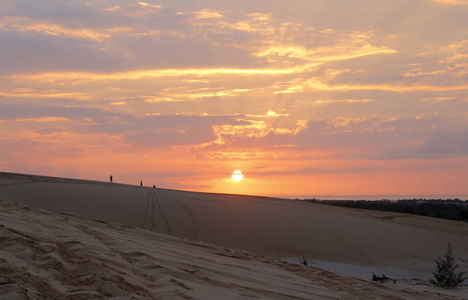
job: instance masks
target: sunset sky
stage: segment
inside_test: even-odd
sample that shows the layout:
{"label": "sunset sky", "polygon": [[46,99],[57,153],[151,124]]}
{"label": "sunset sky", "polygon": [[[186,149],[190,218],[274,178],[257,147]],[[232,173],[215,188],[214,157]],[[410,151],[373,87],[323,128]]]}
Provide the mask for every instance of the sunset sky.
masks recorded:
{"label": "sunset sky", "polygon": [[[36,0],[1,0],[0,5],[0,171],[108,181],[112,173],[115,182],[171,188],[198,191],[293,197],[336,195],[468,195],[468,0],[256,0],[134,1],[112,0],[80,1]],[[236,169],[245,176],[237,182],[230,177]]]}

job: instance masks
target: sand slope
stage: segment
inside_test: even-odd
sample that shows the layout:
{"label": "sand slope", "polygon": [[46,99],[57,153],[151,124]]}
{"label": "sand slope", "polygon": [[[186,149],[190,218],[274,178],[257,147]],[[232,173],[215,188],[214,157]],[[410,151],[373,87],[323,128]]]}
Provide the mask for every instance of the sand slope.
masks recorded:
{"label": "sand slope", "polygon": [[203,243],[184,240],[129,226],[90,220],[84,217],[33,209],[6,202],[0,202],[0,299],[225,299],[451,299],[450,297],[388,286],[340,276],[317,269],[283,263],[278,260],[270,259],[238,250],[231,250]]}
{"label": "sand slope", "polygon": [[196,193],[90,181],[0,173],[0,200],[15,202],[27,206],[82,215],[94,219],[134,226],[195,241],[207,242],[233,249],[241,249],[259,254],[298,262],[301,257],[307,259],[310,264],[334,271],[347,270],[369,280],[373,272],[399,279],[407,279],[415,277],[426,280],[432,277],[435,256],[444,254],[449,241],[460,260],[461,269],[468,270],[468,224],[409,215],[356,210],[288,200],[234,195]]}

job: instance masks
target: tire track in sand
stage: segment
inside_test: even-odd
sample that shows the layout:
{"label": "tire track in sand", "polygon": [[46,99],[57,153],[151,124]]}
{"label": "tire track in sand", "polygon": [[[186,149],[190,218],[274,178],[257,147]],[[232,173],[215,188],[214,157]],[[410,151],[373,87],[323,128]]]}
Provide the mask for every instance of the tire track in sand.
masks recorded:
{"label": "tire track in sand", "polygon": [[154,226],[153,215],[154,217],[154,202],[152,198],[151,192],[151,190],[146,199],[147,203],[147,205],[144,216],[142,225],[139,227],[144,228],[148,214],[148,213],[151,207],[151,217],[152,223],[151,230],[153,230]]}
{"label": "tire track in sand", "polygon": [[157,221],[155,218],[155,206],[156,206],[163,221],[167,229],[167,233],[172,236],[172,234],[169,222],[166,216],[163,211],[158,195],[157,190],[153,188],[149,190],[146,200],[147,203],[142,225],[139,227],[144,228],[148,221],[148,225],[151,224],[150,230],[158,232],[156,229],[157,227]]}
{"label": "tire track in sand", "polygon": [[[164,213],[160,203],[159,198],[156,192],[156,189],[152,188],[154,189],[150,190],[150,194],[152,198],[153,204],[155,201],[157,205],[161,216],[167,228],[167,233],[170,235],[172,235],[169,223]],[[153,223],[154,225],[153,214],[151,218]],[[154,204],[153,206],[153,213],[154,211]],[[153,230],[152,228],[151,230]]]}
{"label": "tire track in sand", "polygon": [[192,239],[195,240],[202,240],[204,235],[206,235],[206,231],[203,224],[194,212],[180,200],[174,197],[169,197],[168,200],[169,200],[173,203],[175,203],[183,208],[186,212],[190,218],[192,222]]}

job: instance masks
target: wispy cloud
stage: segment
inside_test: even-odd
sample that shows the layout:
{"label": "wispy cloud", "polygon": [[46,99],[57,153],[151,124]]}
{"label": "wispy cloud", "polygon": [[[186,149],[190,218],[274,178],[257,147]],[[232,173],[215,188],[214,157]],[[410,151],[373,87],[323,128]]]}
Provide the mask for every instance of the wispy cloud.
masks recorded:
{"label": "wispy cloud", "polygon": [[419,99],[419,101],[424,102],[439,102],[452,101],[458,99],[455,97],[435,97],[433,98],[423,98]]}
{"label": "wispy cloud", "polygon": [[[180,188],[191,187],[206,191],[261,193],[269,187],[279,193],[292,188],[301,194],[340,188],[343,193],[377,193],[393,189],[392,181],[414,192],[429,190],[466,190],[466,183],[456,178],[466,178],[468,173],[458,166],[467,160],[466,146],[468,73],[466,36],[468,3],[461,0],[373,1],[299,1],[261,0],[243,3],[220,1],[215,3],[168,1],[58,1],[4,0],[0,4],[0,166],[6,170],[102,178],[111,169],[126,174],[131,182],[142,174]],[[234,190],[231,183],[221,180],[240,168],[250,169],[251,180],[244,190]],[[401,181],[401,169],[408,170],[405,181]],[[339,187],[329,182],[343,182]]]}
{"label": "wispy cloud", "polygon": [[113,34],[120,32],[127,32],[132,30],[127,27],[115,27],[103,30],[88,28],[69,28],[56,24],[43,21],[34,20],[21,17],[7,17],[0,20],[0,30],[6,32],[11,31],[16,32],[36,32],[54,36],[63,36],[73,38],[92,40],[98,42],[102,42],[107,39],[111,38]]}
{"label": "wispy cloud", "polygon": [[449,5],[468,5],[468,1],[466,0],[431,0],[431,1],[442,4]]}
{"label": "wispy cloud", "polygon": [[203,9],[205,10],[194,12],[188,13],[182,12],[178,12],[179,15],[192,15],[197,19],[218,19],[223,17],[223,13],[221,11],[208,9]]}

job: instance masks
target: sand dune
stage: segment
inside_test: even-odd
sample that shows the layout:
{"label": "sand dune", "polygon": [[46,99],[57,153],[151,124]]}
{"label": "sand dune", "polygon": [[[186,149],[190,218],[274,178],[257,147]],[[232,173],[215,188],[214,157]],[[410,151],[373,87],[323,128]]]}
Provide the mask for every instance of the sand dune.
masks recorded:
{"label": "sand dune", "polygon": [[[37,240],[45,256],[53,260],[43,262],[61,272],[60,264],[79,264],[74,260],[85,252],[88,260],[100,261],[104,258],[104,264],[113,257],[119,257],[114,263],[115,278],[109,280],[117,280],[119,273],[125,279],[115,297],[123,293],[137,293],[141,284],[143,295],[162,295],[165,288],[171,296],[177,290],[197,299],[206,299],[200,295],[221,295],[225,289],[229,300],[243,296],[233,290],[240,289],[246,294],[266,299],[287,298],[293,295],[299,299],[342,298],[352,295],[355,284],[363,284],[374,293],[377,285],[312,269],[275,262],[270,264],[265,257],[274,257],[297,262],[302,258],[319,267],[370,279],[373,272],[399,279],[419,278],[425,280],[430,279],[436,255],[444,254],[449,241],[460,260],[461,269],[468,269],[468,224],[400,214],[353,210],[297,201],[247,196],[196,193],[90,181],[0,173],[0,200],[52,211],[79,215],[98,220],[131,226],[134,228],[87,221],[83,218],[42,212],[38,215],[23,208],[13,208],[4,203],[2,222],[9,221],[9,226],[21,233],[3,229],[3,235],[18,234],[8,239],[19,242],[8,251],[2,250],[2,255],[11,255],[11,251],[35,252],[19,249],[32,241],[26,235]],[[154,265],[158,259],[168,259],[179,266],[168,268],[193,278],[181,281],[182,275],[167,275],[165,281],[152,286],[151,279],[143,280],[147,276],[155,276],[164,270]],[[72,293],[52,275],[47,273],[48,282],[57,293]],[[407,299],[418,299],[422,294],[400,294],[409,292],[387,287],[388,293]],[[107,280],[102,270],[91,270],[85,274],[98,272],[99,280]],[[193,264],[186,272],[180,270],[188,260]],[[64,260],[60,253],[70,251],[70,261]],[[47,255],[47,246],[56,245],[53,254]],[[207,242],[224,248],[209,246],[198,242]],[[16,216],[8,217],[11,210],[16,210]],[[310,286],[307,292],[297,286]],[[171,238],[169,234],[192,242]],[[70,286],[81,286],[79,282],[71,282]],[[39,265],[37,277],[44,272]],[[225,265],[235,266],[230,272]],[[243,250],[263,256],[249,255]],[[218,274],[227,277],[220,281]],[[249,290],[249,283],[257,284]],[[31,215],[22,219],[21,214]],[[223,299],[215,296],[210,299]]]}
{"label": "sand dune", "polygon": [[131,299],[364,299],[449,299],[444,296],[413,291],[407,289],[389,288],[383,285],[344,277],[317,269],[288,264],[272,259],[238,250],[232,250],[198,242],[192,242],[128,226],[90,220],[84,217],[32,209],[0,201],[0,298],[5,299]]}

